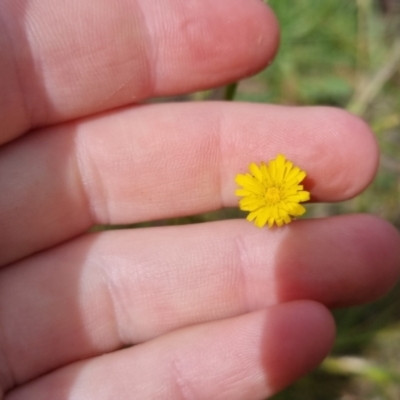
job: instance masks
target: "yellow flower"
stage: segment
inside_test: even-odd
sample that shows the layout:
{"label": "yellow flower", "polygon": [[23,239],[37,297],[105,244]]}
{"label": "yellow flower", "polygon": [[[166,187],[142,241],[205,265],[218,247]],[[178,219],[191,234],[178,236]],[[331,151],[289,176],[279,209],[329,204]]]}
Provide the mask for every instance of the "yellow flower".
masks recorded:
{"label": "yellow flower", "polygon": [[250,173],[237,175],[235,181],[239,185],[243,188],[236,190],[235,195],[244,197],[239,202],[239,206],[241,210],[250,212],[247,217],[247,220],[252,221],[260,228],[267,224],[270,228],[275,224],[279,226],[290,223],[293,218],[303,215],[306,209],[298,203],[310,200],[310,193],[304,190],[300,184],[306,176],[306,173],[299,168],[295,166],[282,155],[279,154],[275,159],[270,161],[267,165],[261,161],[260,167],[253,162],[249,167]]}

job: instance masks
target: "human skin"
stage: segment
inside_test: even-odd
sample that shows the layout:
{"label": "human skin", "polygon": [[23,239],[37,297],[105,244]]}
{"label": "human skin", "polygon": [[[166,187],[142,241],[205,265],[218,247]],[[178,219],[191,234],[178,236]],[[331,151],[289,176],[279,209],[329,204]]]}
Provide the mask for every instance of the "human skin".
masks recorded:
{"label": "human skin", "polygon": [[132,223],[195,214],[236,205],[234,176],[245,171],[249,163],[268,160],[281,153],[308,172],[307,184],[314,201],[340,201],[358,194],[374,177],[379,155],[373,135],[364,122],[343,111],[329,107],[302,108],[238,103],[138,104],[153,97],[175,95],[226,84],[257,72],[271,62],[278,45],[278,27],[272,12],[258,0],[75,0],[66,2],[50,0],[3,0],[0,4],[0,370],[0,392],[6,400],[155,399],[264,399],[311,370],[329,353],[336,331],[328,307],[353,305],[374,300],[393,286],[400,272],[399,235],[391,225],[371,215],[349,215],[317,220],[299,220],[279,229],[259,229],[244,220],[223,221],[196,225],[87,233],[91,225]]}

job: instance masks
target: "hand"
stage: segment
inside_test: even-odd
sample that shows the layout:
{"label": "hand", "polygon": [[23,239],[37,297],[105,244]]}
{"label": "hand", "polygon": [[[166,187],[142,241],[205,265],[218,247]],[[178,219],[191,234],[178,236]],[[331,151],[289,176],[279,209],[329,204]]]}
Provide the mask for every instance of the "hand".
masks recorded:
{"label": "hand", "polygon": [[343,306],[372,300],[393,286],[399,272],[399,236],[391,226],[376,218],[358,214],[318,220],[300,220],[280,229],[259,229],[241,219],[196,225],[86,233],[93,224],[123,224],[199,213],[236,205],[234,176],[253,161],[268,160],[282,152],[309,173],[309,188],[315,200],[338,201],[356,195],[372,180],[377,164],[377,147],[366,124],[343,111],[327,108],[294,108],[249,104],[206,103],[131,105],[156,96],[167,96],[225,84],[258,71],[271,60],[277,47],[278,29],[272,13],[258,0],[139,0],[97,1],[3,0],[0,5],[0,96],[0,265],[0,385],[6,400],[45,399],[264,399],[316,366],[328,352],[334,337],[334,323],[325,306]]}

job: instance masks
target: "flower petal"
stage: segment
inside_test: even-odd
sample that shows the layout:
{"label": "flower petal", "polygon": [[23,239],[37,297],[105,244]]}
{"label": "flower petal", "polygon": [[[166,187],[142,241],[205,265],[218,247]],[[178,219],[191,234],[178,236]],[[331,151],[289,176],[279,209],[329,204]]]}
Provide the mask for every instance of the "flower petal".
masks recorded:
{"label": "flower petal", "polygon": [[262,182],[263,178],[262,174],[259,168],[255,163],[251,163],[249,167],[250,171],[255,178],[260,182]]}

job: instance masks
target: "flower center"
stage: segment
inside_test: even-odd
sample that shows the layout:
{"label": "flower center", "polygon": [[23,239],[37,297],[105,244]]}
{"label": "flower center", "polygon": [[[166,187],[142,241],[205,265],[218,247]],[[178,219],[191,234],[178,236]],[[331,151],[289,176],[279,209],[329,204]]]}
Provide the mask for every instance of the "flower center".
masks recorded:
{"label": "flower center", "polygon": [[281,201],[281,197],[280,190],[275,187],[269,187],[266,192],[265,197],[268,203],[273,204],[277,203]]}

